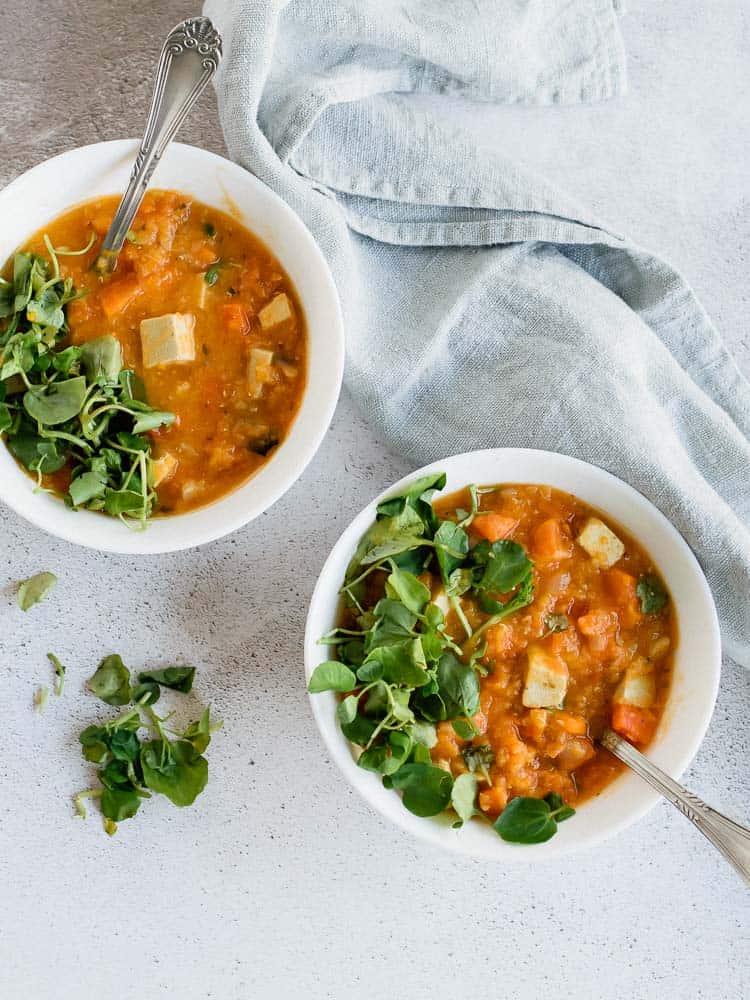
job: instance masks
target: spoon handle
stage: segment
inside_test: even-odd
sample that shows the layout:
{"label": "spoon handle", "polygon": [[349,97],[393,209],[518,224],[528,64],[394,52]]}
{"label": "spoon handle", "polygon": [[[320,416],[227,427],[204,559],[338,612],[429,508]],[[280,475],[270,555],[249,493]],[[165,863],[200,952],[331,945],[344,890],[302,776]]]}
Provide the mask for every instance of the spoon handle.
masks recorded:
{"label": "spoon handle", "polygon": [[601,744],[617,758],[627,765],[681,811],[711,842],[740,874],[750,886],[750,831],[710,807],[697,796],[687,791],[660,769],[628,742],[610,729],[606,729],[600,740]]}
{"label": "spoon handle", "polygon": [[116,265],[118,255],[142,200],[151,177],[165,149],[174,136],[197,99],[216,72],[222,55],[221,37],[207,17],[193,17],[182,22],[172,29],[163,46],[158,64],[152,101],[144,133],[127,188],[104,240],[97,264],[98,270],[103,273],[110,273]]}

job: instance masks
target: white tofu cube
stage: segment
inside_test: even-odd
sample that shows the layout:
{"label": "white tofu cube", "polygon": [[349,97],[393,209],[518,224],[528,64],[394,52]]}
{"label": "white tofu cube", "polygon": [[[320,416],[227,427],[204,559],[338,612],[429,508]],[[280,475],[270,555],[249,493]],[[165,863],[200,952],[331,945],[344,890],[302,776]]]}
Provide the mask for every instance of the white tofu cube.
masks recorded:
{"label": "white tofu cube", "polygon": [[292,309],[291,304],[286,294],[280,293],[273,298],[267,305],[260,310],[258,317],[261,327],[265,330],[269,329],[292,318]]}
{"label": "white tofu cube", "polygon": [[615,703],[625,704],[643,708],[649,708],[654,704],[656,697],[656,687],[654,674],[651,666],[644,658],[639,657],[628,667],[613,697]]}
{"label": "white tofu cube", "polygon": [[523,705],[528,708],[562,708],[566,694],[569,676],[567,665],[561,658],[552,655],[539,645],[532,642],[527,649],[528,661],[525,683],[522,698]]}
{"label": "white tofu cube", "polygon": [[248,377],[250,394],[251,398],[258,398],[261,394],[265,385],[273,380],[273,352],[265,349],[253,348],[250,353]]}
{"label": "white tofu cube", "polygon": [[171,477],[177,469],[178,461],[176,457],[170,453],[165,454],[153,460],[151,466],[152,487],[157,487],[163,482]]}
{"label": "white tofu cube", "polygon": [[592,517],[587,520],[577,540],[580,545],[590,556],[595,563],[603,568],[608,568],[614,565],[623,555],[625,547],[619,538],[599,519]]}
{"label": "white tofu cube", "polygon": [[175,363],[195,361],[195,344],[194,337],[195,317],[191,314],[171,313],[141,321],[140,328],[143,363],[146,368]]}

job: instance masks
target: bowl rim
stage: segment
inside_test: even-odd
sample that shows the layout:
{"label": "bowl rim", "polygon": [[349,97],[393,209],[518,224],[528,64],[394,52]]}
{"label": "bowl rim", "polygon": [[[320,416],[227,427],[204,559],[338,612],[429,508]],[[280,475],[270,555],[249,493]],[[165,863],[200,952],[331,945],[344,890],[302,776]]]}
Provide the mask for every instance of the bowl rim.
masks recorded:
{"label": "bowl rim", "polygon": [[[443,471],[449,476],[444,493],[452,492],[471,481],[450,483],[452,469],[459,463],[496,461],[511,466],[511,473],[499,480],[490,475],[473,481],[542,484],[565,490],[550,479],[549,474],[535,478],[520,479],[512,473],[513,464],[524,461],[545,466],[557,475],[561,470],[588,477],[595,486],[619,495],[651,520],[657,531],[679,552],[702,610],[708,654],[701,664],[704,669],[703,685],[691,732],[686,733],[671,765],[663,768],[677,780],[698,751],[710,722],[718,692],[721,666],[721,644],[718,619],[713,598],[700,565],[689,546],[666,516],[634,487],[600,467],[563,454],[539,449],[490,448],[452,455],[412,471],[382,491],[355,516],[341,534],[322,567],[310,601],[304,637],[304,664],[306,685],[315,666],[326,658],[325,647],[317,644],[318,637],[333,623],[325,611],[327,601],[337,603],[340,567],[345,553],[347,562],[363,532],[372,521],[378,504],[421,476]],[[490,859],[513,865],[539,862],[581,852],[615,836],[640,820],[662,797],[633,773],[624,773],[608,785],[601,795],[582,803],[574,820],[584,815],[590,803],[621,797],[626,782],[631,786],[629,798],[637,800],[620,818],[607,824],[603,828],[561,838],[561,832],[572,829],[567,822],[555,837],[543,844],[523,846],[505,843],[500,837],[486,837],[483,845],[472,847],[441,818],[419,818],[405,809],[394,791],[384,789],[377,775],[358,769],[350,746],[332,715],[335,710],[335,695],[328,693],[308,694],[312,712],[323,743],[346,779],[376,812],[419,840],[474,858]],[[675,666],[670,693],[651,752],[669,731],[672,703],[681,699],[674,689],[677,671]],[[680,609],[677,604],[678,624],[678,658],[682,633]],[[607,515],[606,507],[575,495]],[[623,525],[637,539],[638,535],[629,524]]]}
{"label": "bowl rim", "polygon": [[[302,219],[283,199],[247,169],[221,155],[199,147],[174,141],[168,147],[150,185],[155,190],[180,190],[178,185],[160,182],[160,166],[180,155],[198,170],[220,169],[222,179],[232,176],[240,186],[246,185],[250,196],[260,202],[295,235],[295,248],[316,286],[317,312],[325,316],[324,341],[318,351],[325,351],[325,385],[309,378],[313,352],[308,318],[308,376],[296,416],[284,441],[273,457],[256,471],[247,481],[213,502],[189,512],[151,521],[145,531],[130,531],[118,521],[84,510],[73,513],[58,499],[46,498],[49,504],[25,503],[23,495],[10,495],[7,477],[0,475],[0,500],[28,522],[54,536],[97,551],[136,555],[169,553],[210,543],[244,526],[267,510],[299,479],[317,451],[328,430],[340,396],[345,356],[344,328],[341,306],[331,270],[320,248]],[[0,204],[21,194],[29,198],[29,186],[38,185],[40,190],[48,190],[59,170],[77,160],[83,168],[105,171],[113,160],[133,160],[141,140],[133,138],[109,140],[70,148],[32,166],[0,189]],[[278,462],[274,467],[273,482],[270,486],[261,478],[262,496],[248,490],[281,456],[289,465],[277,474]],[[280,252],[267,235],[260,234],[243,218],[244,225],[278,258]],[[240,509],[230,515],[226,507],[245,490],[249,491]],[[301,419],[306,402],[315,401],[315,420]],[[50,219],[90,198],[67,200]],[[180,526],[167,537],[162,537],[158,526],[163,523]],[[308,300],[294,286],[305,312]],[[32,482],[21,469],[18,473],[29,481],[29,496],[33,489]],[[195,524],[199,519],[207,522],[200,526]],[[34,227],[23,240],[39,228]]]}

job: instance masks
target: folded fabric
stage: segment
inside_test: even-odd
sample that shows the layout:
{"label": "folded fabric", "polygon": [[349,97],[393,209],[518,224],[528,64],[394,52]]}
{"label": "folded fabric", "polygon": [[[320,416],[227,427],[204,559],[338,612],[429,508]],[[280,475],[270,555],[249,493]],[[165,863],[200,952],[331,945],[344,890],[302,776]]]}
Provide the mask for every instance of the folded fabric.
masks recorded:
{"label": "folded fabric", "polygon": [[750,666],[750,389],[687,283],[669,265],[588,219],[587,213],[547,183],[441,121],[441,96],[495,102],[561,103],[614,97],[624,88],[624,55],[618,27],[618,0],[398,0],[296,0],[286,5],[256,0],[210,0],[204,7],[224,35],[225,57],[217,82],[221,118],[231,156],[279,193],[304,218],[329,260],[342,297],[347,337],[347,386],[369,419],[399,451],[418,464],[458,451],[490,446],[535,447],[563,452],[602,466],[637,487],[670,518],[697,554],[717,599],[726,651]]}

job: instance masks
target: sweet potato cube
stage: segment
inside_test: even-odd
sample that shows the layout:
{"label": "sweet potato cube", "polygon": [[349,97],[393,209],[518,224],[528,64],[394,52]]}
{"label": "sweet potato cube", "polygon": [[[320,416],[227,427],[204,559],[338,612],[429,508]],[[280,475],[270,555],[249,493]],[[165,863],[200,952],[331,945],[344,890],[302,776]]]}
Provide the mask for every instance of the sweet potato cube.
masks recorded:
{"label": "sweet potato cube", "polygon": [[562,522],[557,518],[549,518],[535,527],[532,536],[532,552],[535,559],[541,563],[554,562],[569,558],[572,554],[572,543]]}
{"label": "sweet potato cube", "polygon": [[141,294],[142,289],[136,277],[130,276],[108,282],[102,287],[99,297],[103,310],[108,320],[122,313],[135,298]]}
{"label": "sweet potato cube", "polygon": [[472,529],[478,534],[492,543],[507,537],[517,524],[517,520],[495,512],[487,512],[476,516],[471,524]]}

